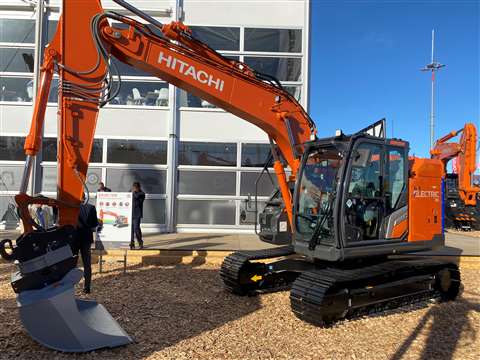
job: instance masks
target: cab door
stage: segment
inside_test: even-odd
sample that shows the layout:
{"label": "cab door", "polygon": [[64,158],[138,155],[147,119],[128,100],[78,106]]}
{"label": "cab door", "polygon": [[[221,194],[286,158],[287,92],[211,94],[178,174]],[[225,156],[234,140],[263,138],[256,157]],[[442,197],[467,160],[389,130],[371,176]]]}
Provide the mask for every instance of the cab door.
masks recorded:
{"label": "cab door", "polygon": [[382,226],[384,222],[386,205],[384,187],[384,146],[383,142],[367,141],[360,141],[354,146],[351,156],[350,164],[347,174],[344,189],[343,209],[345,232],[345,242],[349,245],[365,241],[378,240],[380,237]]}
{"label": "cab door", "polygon": [[384,179],[385,205],[385,216],[381,230],[380,237],[387,239],[406,239],[408,228],[408,209],[407,205],[408,173],[408,148],[404,147],[387,145],[385,155],[385,172]]}

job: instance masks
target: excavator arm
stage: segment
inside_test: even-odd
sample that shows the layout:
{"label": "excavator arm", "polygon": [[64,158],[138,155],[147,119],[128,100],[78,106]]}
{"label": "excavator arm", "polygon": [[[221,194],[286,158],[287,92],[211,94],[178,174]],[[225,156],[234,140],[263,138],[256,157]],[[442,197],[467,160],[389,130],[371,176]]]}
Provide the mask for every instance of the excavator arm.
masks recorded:
{"label": "excavator arm", "polygon": [[[290,180],[294,180],[298,170],[304,143],[314,139],[316,134],[315,124],[294,97],[284,90],[276,79],[253,70],[243,63],[226,58],[192,36],[189,28],[180,22],[163,25],[121,0],[115,1],[151,23],[145,24],[113,12],[104,12],[99,0],[82,1],[64,1],[62,14],[57,31],[52,42],[47,48],[30,131],[25,144],[27,159],[23,183],[28,184],[31,160],[40,149],[45,109],[52,77],[55,68],[59,73],[58,180],[58,195],[56,200],[48,200],[59,208],[59,225],[73,225],[77,223],[78,209],[82,196],[99,108],[115,97],[121,84],[120,77],[111,57],[162,79],[207,101],[259,127],[268,134],[275,160],[274,167],[290,223],[292,222],[292,197],[283,165],[280,160],[281,155],[292,170]],[[35,226],[28,213],[28,205],[39,201],[27,195],[24,186],[16,198],[26,232],[31,232]],[[125,24],[121,30],[115,23]]]}
{"label": "excavator arm", "polygon": [[[474,206],[476,205],[476,195],[480,191],[480,187],[473,185],[473,176],[476,169],[477,130],[473,123],[467,123],[463,128],[456,131],[453,131],[437,140],[431,152],[432,158],[441,160],[444,164],[445,168],[450,160],[458,157],[458,189],[459,195],[464,204]],[[459,142],[450,142],[448,141],[456,137],[461,134]]]}

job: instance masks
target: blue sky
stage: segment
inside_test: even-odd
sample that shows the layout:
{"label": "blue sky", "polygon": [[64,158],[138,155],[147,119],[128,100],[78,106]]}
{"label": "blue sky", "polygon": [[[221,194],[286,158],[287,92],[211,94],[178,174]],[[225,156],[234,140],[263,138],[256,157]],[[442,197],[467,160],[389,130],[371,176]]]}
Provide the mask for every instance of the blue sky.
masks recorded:
{"label": "blue sky", "polygon": [[332,136],[339,127],[346,133],[354,132],[383,117],[387,118],[388,134],[410,141],[411,153],[425,157],[429,151],[430,75],[418,70],[431,61],[431,30],[435,28],[436,42],[436,60],[447,65],[437,74],[436,91],[436,138],[461,127],[466,122],[475,122],[478,128],[480,118],[479,65],[480,0],[424,1],[340,1],[312,0],[311,11],[312,20],[310,82],[310,114],[317,124],[319,136]]}

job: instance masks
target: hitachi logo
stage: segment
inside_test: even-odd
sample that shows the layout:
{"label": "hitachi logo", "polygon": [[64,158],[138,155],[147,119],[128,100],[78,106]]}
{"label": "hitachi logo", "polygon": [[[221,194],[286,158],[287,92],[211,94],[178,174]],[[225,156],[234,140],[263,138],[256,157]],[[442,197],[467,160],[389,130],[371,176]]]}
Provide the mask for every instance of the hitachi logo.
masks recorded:
{"label": "hitachi logo", "polygon": [[224,85],[224,80],[217,78],[215,79],[213,76],[202,70],[197,70],[194,66],[189,64],[170,55],[165,56],[163,52],[160,52],[158,60],[159,64],[165,63],[167,67],[173,70],[177,70],[181,74],[187,76],[191,76],[195,80],[203,84],[207,84],[209,87],[213,87],[222,93]]}

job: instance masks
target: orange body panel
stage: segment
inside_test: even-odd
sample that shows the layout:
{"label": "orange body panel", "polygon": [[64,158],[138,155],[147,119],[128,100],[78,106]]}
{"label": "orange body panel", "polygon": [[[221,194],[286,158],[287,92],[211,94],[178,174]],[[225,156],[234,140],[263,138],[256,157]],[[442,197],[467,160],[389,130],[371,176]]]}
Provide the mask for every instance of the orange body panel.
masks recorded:
{"label": "orange body panel", "polygon": [[391,238],[396,239],[397,239],[403,236],[408,230],[408,219],[405,219],[394,226],[393,229],[391,236]]}
{"label": "orange body panel", "polygon": [[442,234],[442,214],[443,210],[442,193],[442,179],[444,175],[443,165],[440,160],[430,159],[413,158],[411,161],[409,185],[408,218],[409,230],[408,241],[419,241],[432,240],[434,235],[438,235]]}

